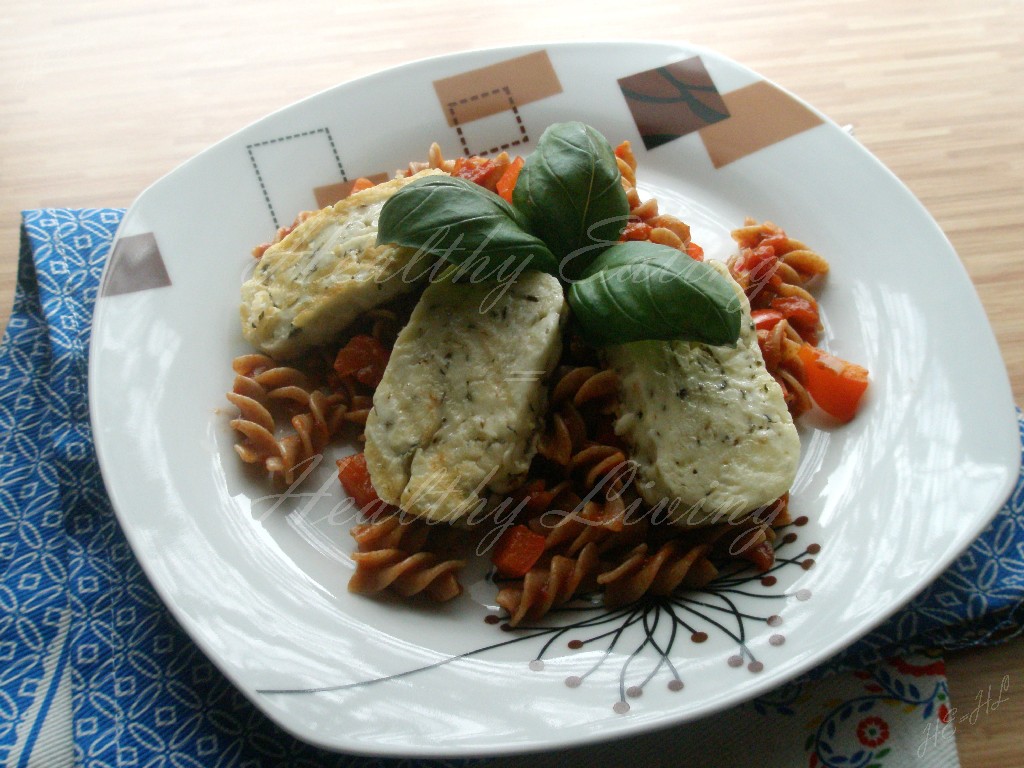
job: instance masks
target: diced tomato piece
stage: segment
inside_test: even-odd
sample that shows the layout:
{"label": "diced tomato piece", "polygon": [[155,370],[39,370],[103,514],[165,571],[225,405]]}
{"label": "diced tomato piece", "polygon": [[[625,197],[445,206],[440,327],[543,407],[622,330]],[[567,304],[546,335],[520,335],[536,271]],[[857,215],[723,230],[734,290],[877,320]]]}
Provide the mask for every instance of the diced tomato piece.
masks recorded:
{"label": "diced tomato piece", "polygon": [[375,183],[366,177],[361,177],[356,179],[352,186],[349,195],[366,190],[376,185]]}
{"label": "diced tomato piece", "polygon": [[363,453],[357,453],[337,460],[338,472],[339,479],[344,490],[361,510],[368,510],[373,505],[378,508],[383,506],[383,503],[374,489]]}
{"label": "diced tomato piece", "polygon": [[763,330],[770,331],[785,317],[781,311],[773,309],[754,309],[751,313],[755,325],[755,329],[759,331]]}
{"label": "diced tomato piece", "polygon": [[691,241],[687,246],[686,251],[688,256],[697,261],[703,261],[704,255],[704,251],[701,246]]}
{"label": "diced tomato piece", "polygon": [[524,510],[532,514],[538,514],[548,510],[557,492],[546,488],[545,481],[539,478],[531,481],[522,486],[513,493],[513,501],[525,501]]}
{"label": "diced tomato piece", "polygon": [[779,311],[795,328],[806,340],[805,331],[816,334],[817,327],[819,322],[819,312],[816,304],[808,299],[798,296],[774,297],[770,303],[770,308]]}
{"label": "diced tomato piece", "polygon": [[775,272],[778,261],[774,249],[770,247],[762,246],[758,246],[757,248],[747,249],[744,255],[744,260],[743,265],[745,270],[750,273],[753,278],[759,280],[763,280]]}
{"label": "diced tomato piece", "polygon": [[279,227],[273,241],[256,246],[251,252],[255,259],[260,259],[271,246],[282,240],[289,234],[303,221],[311,214],[307,212],[303,212],[298,215],[292,224],[284,227]]}
{"label": "diced tomato piece", "polygon": [[752,563],[757,570],[762,573],[766,572],[771,569],[774,564],[775,553],[773,545],[768,542],[763,542],[742,552],[743,557]]}
{"label": "diced tomato piece", "polygon": [[728,550],[730,554],[748,560],[761,572],[768,571],[774,563],[774,548],[771,542],[767,540],[763,530],[759,528],[752,528],[742,531],[734,536],[729,544]]}
{"label": "diced tomato piece", "polygon": [[768,370],[774,370],[780,364],[780,351],[778,346],[770,343],[771,330],[758,330],[756,334],[759,346],[765,365]]}
{"label": "diced tomato piece", "polygon": [[504,170],[496,185],[496,190],[499,195],[508,202],[511,203],[514,188],[518,179],[519,173],[524,164],[524,160],[521,156],[517,156]]}
{"label": "diced tomato piece", "polygon": [[822,410],[841,421],[848,422],[854,417],[868,385],[868,371],[859,365],[848,362],[808,344],[803,344],[798,352],[804,368],[804,379],[803,383],[811,397]]}
{"label": "diced tomato piece", "polygon": [[504,172],[504,168],[500,166],[493,160],[474,156],[475,157],[461,157],[456,160],[451,175],[458,178],[462,178],[489,189],[493,189],[498,180]]}
{"label": "diced tomato piece", "polygon": [[632,220],[627,223],[620,237],[620,241],[643,241],[649,239],[652,227],[641,220]]}
{"label": "diced tomato piece", "polygon": [[506,530],[496,542],[492,556],[492,562],[499,574],[503,576],[518,578],[524,576],[534,565],[545,551],[545,537],[532,531],[526,526],[520,524]]}
{"label": "diced tomato piece", "polygon": [[352,376],[361,383],[375,388],[380,382],[391,353],[374,337],[366,335],[356,335],[344,347],[340,349],[334,362],[334,370],[338,375],[343,377]]}

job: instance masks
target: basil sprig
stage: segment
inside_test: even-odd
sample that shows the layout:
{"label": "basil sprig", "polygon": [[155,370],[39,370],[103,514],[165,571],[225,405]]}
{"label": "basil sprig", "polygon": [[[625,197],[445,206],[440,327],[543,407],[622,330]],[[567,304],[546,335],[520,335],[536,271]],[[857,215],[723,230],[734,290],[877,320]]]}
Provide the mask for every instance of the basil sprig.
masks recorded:
{"label": "basil sprig", "polygon": [[735,343],[740,331],[740,306],[738,297],[728,280],[707,263],[695,261],[672,247],[641,241],[616,244],[603,252],[589,267],[581,278],[569,287],[568,301],[588,343],[597,346],[653,339],[665,340],[682,339],[716,345]]}
{"label": "basil sprig", "polygon": [[740,302],[728,280],[710,266],[694,260],[672,248],[641,241],[617,243],[630,214],[614,154],[606,140],[595,129],[578,122],[554,124],[546,130],[521,169],[510,205],[501,197],[467,180],[439,175],[416,180],[402,188],[385,203],[379,216],[377,242],[396,244],[429,252],[455,265],[473,281],[518,275],[522,269],[534,269],[558,276],[569,286],[568,299],[587,342],[599,346],[648,339],[679,339],[719,345],[735,343],[739,335],[741,316]]}
{"label": "basil sprig", "polygon": [[534,151],[526,160],[519,174],[512,198],[516,208],[522,211],[532,230],[542,238],[561,261],[563,279],[577,279],[600,252],[617,241],[628,220],[629,206],[613,150],[604,137],[593,128],[580,122],[554,124],[543,132]]}
{"label": "basil sprig", "polygon": [[[377,243],[393,243],[427,252],[460,266],[478,280],[500,277],[507,267],[524,267],[557,275],[558,262],[544,241],[529,232],[524,217],[501,197],[470,181],[445,175],[436,175],[417,180],[403,188],[384,204],[378,222]],[[513,268],[508,274],[519,274]]]}

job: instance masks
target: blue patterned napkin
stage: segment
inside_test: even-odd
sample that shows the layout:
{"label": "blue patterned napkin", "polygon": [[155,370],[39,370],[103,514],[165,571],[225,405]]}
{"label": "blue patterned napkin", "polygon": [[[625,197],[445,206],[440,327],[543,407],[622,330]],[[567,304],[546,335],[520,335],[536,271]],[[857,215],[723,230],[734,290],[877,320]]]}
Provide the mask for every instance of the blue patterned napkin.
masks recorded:
{"label": "blue patterned napkin", "polygon": [[[13,312],[0,349],[0,744],[0,764],[14,766],[78,764],[88,766],[348,766],[395,765],[393,761],[328,754],[301,743],[276,728],[238,693],[200,652],[169,616],[136,562],[115,519],[101,480],[91,440],[86,392],[90,318],[106,256],[123,211],[46,209],[24,213],[17,288]],[[955,564],[906,609],[811,677],[850,669],[881,691],[895,672],[881,669],[880,659],[932,649],[953,649],[996,642],[1021,634],[1024,613],[1024,483],[1020,483],[991,526]],[[793,714],[785,696],[773,695],[745,707],[749,716],[768,718]],[[879,717],[863,716],[855,732],[861,746],[884,742]],[[832,747],[807,740],[811,765],[823,764]],[[945,704],[942,679],[922,716],[927,719]],[[925,673],[918,667],[895,666],[896,672]],[[753,730],[771,730],[766,721]]]}

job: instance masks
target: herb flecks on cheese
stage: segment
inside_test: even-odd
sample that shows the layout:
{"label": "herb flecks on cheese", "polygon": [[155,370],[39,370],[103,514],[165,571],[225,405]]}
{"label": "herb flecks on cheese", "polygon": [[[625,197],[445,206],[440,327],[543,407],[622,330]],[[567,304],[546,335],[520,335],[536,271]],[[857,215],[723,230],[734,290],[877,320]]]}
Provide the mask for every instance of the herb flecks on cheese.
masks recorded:
{"label": "herb flecks on cheese", "polygon": [[[632,445],[638,476],[637,488],[647,503],[661,506],[676,524],[687,526],[707,525],[729,518],[737,520],[788,492],[796,475],[800,452],[799,437],[777,381],[766,371],[745,295],[730,277],[742,306],[741,334],[735,347],[676,341],[642,341],[607,348],[607,360],[620,376],[621,396],[616,431]],[[716,262],[709,263],[728,278],[728,269]]]}
{"label": "herb flecks on cheese", "polygon": [[245,339],[276,358],[293,357],[312,347],[332,340],[362,313],[414,289],[428,273],[433,259],[412,249],[376,243],[377,221],[383,204],[401,188],[418,178],[443,172],[428,169],[412,177],[391,180],[352,195],[313,214],[263,254],[252,275],[242,286],[241,323]]}
{"label": "herb flecks on cheese", "polygon": [[454,523],[478,510],[488,492],[505,493],[522,484],[533,458],[546,407],[547,381],[561,353],[561,326],[568,310],[558,279],[536,271],[520,275],[514,283],[434,283],[428,286],[396,342],[365,426],[365,455],[372,482],[380,497],[417,517]]}

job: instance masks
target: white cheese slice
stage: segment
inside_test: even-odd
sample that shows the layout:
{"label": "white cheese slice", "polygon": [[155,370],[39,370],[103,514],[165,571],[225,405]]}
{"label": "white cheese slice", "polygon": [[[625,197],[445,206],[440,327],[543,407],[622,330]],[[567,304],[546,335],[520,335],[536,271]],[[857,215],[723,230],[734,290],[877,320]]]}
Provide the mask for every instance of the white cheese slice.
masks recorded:
{"label": "white cheese slice", "polygon": [[477,509],[488,492],[506,492],[521,484],[534,455],[546,405],[547,381],[561,353],[561,326],[567,311],[562,288],[555,277],[537,272],[521,274],[515,282],[476,284],[433,283],[426,289],[397,340],[365,426],[365,455],[373,485],[382,499],[418,517],[454,523]]}
{"label": "white cheese slice", "polygon": [[726,519],[737,520],[788,492],[796,475],[800,452],[799,438],[779,385],[765,368],[746,297],[721,263],[709,262],[733,283],[743,310],[741,334],[735,347],[685,342],[642,341],[607,348],[607,362],[619,374],[621,394],[616,432],[631,443],[641,496],[651,505],[658,505],[673,523],[683,526],[709,525]]}
{"label": "white cheese slice", "polygon": [[244,338],[272,356],[286,359],[334,338],[361,313],[416,288],[429,271],[433,259],[408,248],[376,244],[378,216],[385,202],[406,184],[424,176],[443,173],[437,170],[426,170],[412,177],[395,179],[361,191],[313,214],[262,255],[251,277],[242,285],[241,321]]}

